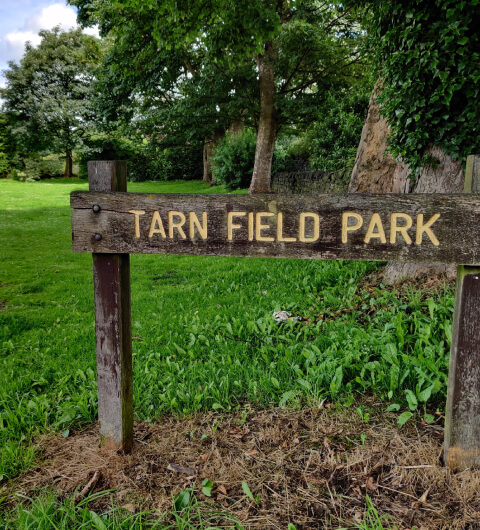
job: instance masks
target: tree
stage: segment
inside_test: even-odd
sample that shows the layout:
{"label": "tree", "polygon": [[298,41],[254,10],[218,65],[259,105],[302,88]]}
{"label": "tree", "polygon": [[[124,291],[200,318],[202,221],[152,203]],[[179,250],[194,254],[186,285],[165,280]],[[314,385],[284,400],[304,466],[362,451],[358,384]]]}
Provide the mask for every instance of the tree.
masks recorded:
{"label": "tree", "polygon": [[433,146],[440,149],[454,160],[464,161],[468,155],[480,151],[480,36],[477,30],[477,22],[480,16],[480,1],[474,0],[457,2],[450,0],[418,1],[414,3],[400,1],[384,2],[377,0],[367,3],[354,0],[350,4],[365,5],[365,24],[369,32],[370,48],[377,72],[381,79],[377,85],[371,102],[372,116],[379,113],[374,109],[379,109],[384,123],[379,122],[377,126],[385,130],[391,154],[417,176],[421,167],[437,164],[432,152]]}
{"label": "tree", "polygon": [[480,2],[476,0],[463,1],[443,0],[408,2],[399,1],[383,2],[377,0],[370,3],[370,32],[375,61],[382,78],[382,89],[379,99],[382,111],[392,131],[390,144],[393,154],[400,157],[415,171],[420,167],[433,161],[428,149],[433,145],[440,148],[455,159],[464,160],[468,155],[480,151],[480,36],[478,30],[478,21],[480,17]]}
{"label": "tree", "polygon": [[2,113],[0,113],[0,178],[4,178],[10,175],[13,171],[19,167],[19,155],[16,144],[12,136],[8,123],[7,117]]}
{"label": "tree", "polygon": [[39,34],[42,40],[36,48],[27,42],[24,55],[19,64],[10,61],[9,68],[5,73],[6,86],[0,93],[4,101],[4,110],[10,124],[12,133],[19,144],[29,151],[36,152],[65,153],[66,162],[64,177],[72,177],[72,152],[82,141],[95,117],[92,101],[92,84],[95,78],[95,72],[102,55],[100,43],[96,38],[83,34],[81,30],[61,31],[58,27],[50,31],[42,30]]}
{"label": "tree", "polygon": [[[346,83],[360,57],[358,41],[361,35],[350,10],[343,9],[342,5],[318,0],[252,0],[246,3],[218,0],[215,4],[183,0],[179,1],[167,0],[120,0],[114,4],[107,1],[71,0],[79,9],[79,20],[98,21],[104,33],[111,32],[116,36],[115,45],[123,46],[125,39],[136,40],[139,54],[127,53],[135,72],[139,57],[145,58],[144,50],[153,50],[166,59],[169,52],[182,59],[188,72],[181,80],[182,87],[179,91],[185,100],[188,88],[195,88],[197,97],[201,94],[205,101],[210,97],[210,109],[215,109],[218,116],[238,118],[250,120],[257,132],[255,163],[250,191],[269,191],[273,150],[278,132],[284,126],[308,121],[315,104],[333,84]],[[161,78],[160,84],[174,72],[180,72],[178,63],[176,69],[164,68],[156,71],[155,79]],[[223,94],[215,90],[223,85]],[[147,85],[149,80],[145,77],[142,84]]]}
{"label": "tree", "polygon": [[[480,11],[480,2],[476,0],[456,2],[449,0],[406,2],[383,2],[376,0],[372,2],[353,2],[366,5],[366,17],[370,38],[370,46],[380,78],[372,95],[369,112],[364,126],[349,191],[393,192],[398,191],[423,193],[444,192],[459,192],[463,190],[463,174],[462,163],[468,155],[479,151],[480,145],[480,91],[477,84],[480,79],[480,38],[476,27]],[[425,271],[425,267],[388,264],[386,278],[392,282],[401,277],[414,275]]]}
{"label": "tree", "polygon": [[[242,120],[242,110],[246,106],[240,94],[236,93],[236,87],[241,86],[244,93],[247,82],[248,72],[241,68],[225,72],[219,71],[216,66],[207,62],[203,48],[190,46],[182,50],[161,50],[151,37],[151,17],[143,17],[137,14],[126,22],[122,37],[115,40],[106,55],[99,79],[99,95],[98,107],[103,117],[105,126],[118,121],[142,132],[149,139],[167,148],[175,148],[200,142],[204,144],[204,180],[211,181],[210,159],[212,146],[222,137],[227,129]],[[145,36],[139,40],[139,33]]]}

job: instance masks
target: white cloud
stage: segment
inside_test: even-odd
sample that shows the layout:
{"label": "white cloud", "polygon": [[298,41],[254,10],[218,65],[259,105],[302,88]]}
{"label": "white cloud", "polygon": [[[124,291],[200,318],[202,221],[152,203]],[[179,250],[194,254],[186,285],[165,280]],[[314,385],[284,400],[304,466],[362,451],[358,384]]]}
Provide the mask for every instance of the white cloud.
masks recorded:
{"label": "white cloud", "polygon": [[[62,3],[55,3],[44,8],[38,13],[31,16],[26,19],[22,28],[16,31],[12,31],[8,33],[2,38],[0,37],[0,61],[14,60],[18,61],[23,56],[25,44],[28,40],[35,46],[39,44],[41,40],[37,33],[42,29],[49,30],[56,26],[60,26],[64,30],[68,30],[73,27],[77,27],[76,18],[76,13],[73,8]],[[84,32],[98,37],[98,28],[90,28]]]}
{"label": "white cloud", "polygon": [[8,33],[5,37],[5,44],[6,52],[10,56],[9,58],[16,60],[20,58],[23,54],[26,41],[30,41],[34,45],[38,45],[41,40],[37,33],[30,31],[16,31]]}
{"label": "white cloud", "polygon": [[73,8],[67,6],[61,3],[57,3],[44,8],[43,8],[41,12],[28,18],[25,23],[24,30],[27,32],[32,32],[37,33],[42,29],[50,29],[58,25],[67,30],[77,25],[76,20],[76,14]]}

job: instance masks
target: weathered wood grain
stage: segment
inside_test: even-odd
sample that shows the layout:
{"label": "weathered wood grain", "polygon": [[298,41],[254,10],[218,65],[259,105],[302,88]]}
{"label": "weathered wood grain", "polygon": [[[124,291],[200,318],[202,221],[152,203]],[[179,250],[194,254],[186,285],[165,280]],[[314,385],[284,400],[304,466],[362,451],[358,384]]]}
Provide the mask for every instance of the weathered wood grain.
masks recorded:
{"label": "weathered wood grain", "polygon": [[448,467],[454,471],[480,467],[480,308],[480,267],[458,267],[450,360],[444,446],[445,461]]}
{"label": "weathered wood grain", "polygon": [[[480,259],[477,266],[457,266],[457,279],[450,359],[445,429],[444,454],[445,463],[453,471],[459,471],[471,468],[480,468],[480,301]],[[478,192],[480,188],[480,156],[470,156],[467,160],[465,180],[465,193]]]}
{"label": "weathered wood grain", "polygon": [[[121,253],[155,253],[230,256],[254,256],[317,259],[379,260],[411,262],[475,264],[480,262],[480,238],[476,237],[480,221],[480,195],[368,194],[301,196],[256,195],[198,195],[72,192],[71,198],[74,251],[82,252]],[[207,214],[208,237],[204,240],[196,228],[192,238],[189,229],[189,212],[193,212],[201,222],[203,211]],[[342,216],[348,212],[355,213],[363,218],[363,225],[357,230],[349,230],[342,235]],[[176,228],[169,234],[168,211],[184,214],[183,234]],[[317,215],[319,229],[318,240],[314,236],[314,218],[310,215],[305,218],[304,242],[300,241],[301,213]],[[440,215],[431,226],[434,237],[439,240],[437,245],[425,230],[422,234],[419,215],[423,215],[424,225],[436,214]],[[392,231],[392,214],[403,214],[394,221],[399,229],[410,218],[413,225],[407,230],[408,242],[400,230]],[[159,223],[154,224],[158,232],[149,235],[153,213],[158,212],[165,234],[159,232]],[[230,240],[227,227],[229,212],[244,212],[246,215],[233,217],[230,223],[239,226],[231,229]],[[378,214],[385,237],[382,241],[379,225],[371,221],[374,214]],[[135,215],[132,210],[143,212],[137,216],[139,238],[135,234]],[[249,214],[253,214],[253,237],[249,232]],[[172,216],[173,223],[179,223],[182,217]],[[367,235],[370,224],[374,225],[369,239]],[[357,222],[354,217],[349,217],[350,225]],[[257,232],[258,223],[266,226]],[[94,206],[100,207],[100,211],[95,214]],[[420,230],[420,240],[415,239]]]}
{"label": "weathered wood grain", "polygon": [[[130,263],[128,254],[106,254],[97,249],[93,249],[93,268],[95,303],[96,348],[99,418],[101,443],[113,450],[128,452],[133,448],[133,404],[130,285]],[[95,192],[108,191],[127,191],[126,162],[101,162],[88,162],[90,190]],[[94,208],[93,215],[99,215],[101,210]]]}

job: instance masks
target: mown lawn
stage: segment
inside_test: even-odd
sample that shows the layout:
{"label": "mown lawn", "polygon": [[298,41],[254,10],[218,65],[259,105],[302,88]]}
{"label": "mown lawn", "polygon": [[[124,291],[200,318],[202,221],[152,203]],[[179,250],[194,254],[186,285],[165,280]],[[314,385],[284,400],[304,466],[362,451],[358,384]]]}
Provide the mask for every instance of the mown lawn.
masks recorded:
{"label": "mown lawn", "polygon": [[[427,293],[413,290],[407,295],[381,287],[361,288],[365,275],[378,269],[379,264],[364,262],[338,262],[141,255],[132,257],[132,312],[135,418],[151,421],[165,414],[187,415],[199,410],[235,411],[247,401],[257,405],[298,407],[327,400],[349,406],[359,394],[373,394],[404,421],[414,412],[425,414],[442,407],[445,399],[453,304],[453,291],[447,287]],[[71,428],[96,420],[96,395],[93,300],[91,256],[71,251],[69,192],[88,188],[84,181],[49,181],[34,183],[0,181],[0,448],[0,478],[9,479],[33,464],[35,454],[33,442],[36,434],[54,429],[68,435]],[[130,192],[222,192],[198,182],[130,183]],[[282,309],[302,318],[301,322],[276,323],[271,313]]]}

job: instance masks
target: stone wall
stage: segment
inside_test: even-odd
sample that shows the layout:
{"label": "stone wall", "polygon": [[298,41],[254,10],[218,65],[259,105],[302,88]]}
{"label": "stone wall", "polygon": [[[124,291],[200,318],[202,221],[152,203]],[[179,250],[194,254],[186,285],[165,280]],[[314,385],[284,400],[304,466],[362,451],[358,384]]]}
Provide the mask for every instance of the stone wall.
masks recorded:
{"label": "stone wall", "polygon": [[272,176],[271,188],[273,192],[281,194],[309,194],[332,193],[338,193],[347,192],[351,174],[351,167],[346,169],[334,171],[304,171],[282,172],[277,173]]}

